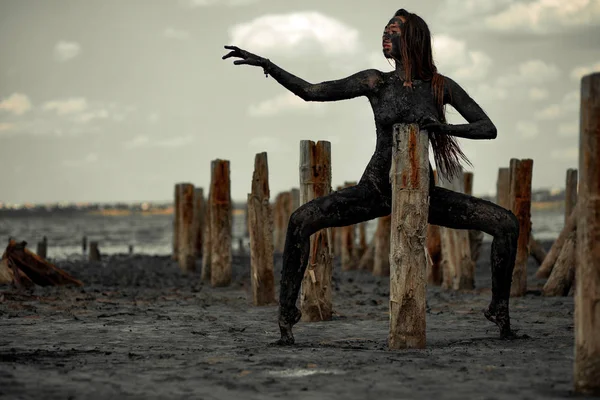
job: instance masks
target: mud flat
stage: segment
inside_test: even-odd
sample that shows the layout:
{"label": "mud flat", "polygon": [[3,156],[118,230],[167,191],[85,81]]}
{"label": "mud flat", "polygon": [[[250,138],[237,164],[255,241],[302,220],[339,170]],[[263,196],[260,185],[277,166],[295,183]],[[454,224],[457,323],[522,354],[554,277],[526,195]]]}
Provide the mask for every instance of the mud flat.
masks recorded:
{"label": "mud flat", "polygon": [[[277,306],[251,307],[248,259],[234,256],[234,282],[231,287],[216,289],[200,283],[199,274],[183,275],[169,257],[116,255],[96,264],[74,260],[56,263],[87,284],[82,288],[38,288],[32,293],[17,293],[7,286],[0,287],[0,398],[84,399],[108,398],[293,399],[378,399],[387,398],[480,399],[572,398],[573,330],[573,297],[544,298],[538,295],[543,282],[534,278],[536,267],[530,259],[528,296],[511,300],[512,326],[525,338],[511,341],[499,340],[498,329],[483,317],[482,311],[490,301],[489,244],[484,244],[476,275],[477,290],[457,294],[434,287],[428,288],[427,350],[387,351],[389,279],[372,277],[366,272],[341,272],[337,263],[334,274],[334,318],[332,322],[298,324],[295,329],[296,346],[284,348],[271,345],[280,336],[276,322]],[[278,278],[281,259],[275,258]]]}

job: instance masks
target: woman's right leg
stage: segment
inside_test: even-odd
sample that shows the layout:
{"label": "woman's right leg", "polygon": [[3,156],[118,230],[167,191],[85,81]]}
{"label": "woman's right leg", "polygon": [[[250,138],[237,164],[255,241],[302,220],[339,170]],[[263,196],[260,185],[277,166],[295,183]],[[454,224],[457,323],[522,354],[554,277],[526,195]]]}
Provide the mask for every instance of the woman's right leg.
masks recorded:
{"label": "woman's right leg", "polygon": [[315,199],[301,206],[291,215],[286,236],[283,258],[282,274],[280,286],[280,297],[279,324],[281,332],[280,344],[294,344],[292,326],[300,320],[301,313],[296,306],[302,280],[307,267],[310,248],[310,236],[323,228],[347,226],[387,215],[391,212],[391,198],[387,193],[383,193],[370,183],[361,181],[358,185],[350,187],[334,192],[329,195]]}

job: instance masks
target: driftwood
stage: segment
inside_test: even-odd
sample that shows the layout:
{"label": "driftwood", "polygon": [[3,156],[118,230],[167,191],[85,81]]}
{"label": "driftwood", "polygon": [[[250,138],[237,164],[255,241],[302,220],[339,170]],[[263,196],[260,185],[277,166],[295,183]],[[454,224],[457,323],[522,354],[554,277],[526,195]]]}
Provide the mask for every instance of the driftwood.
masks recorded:
{"label": "driftwood", "polygon": [[563,245],[569,234],[577,228],[577,214],[578,206],[576,205],[559,236],[554,242],[543,262],[536,273],[536,277],[540,279],[544,278],[548,278],[557,259],[561,251]]}
{"label": "driftwood", "polygon": [[79,286],[83,286],[83,282],[76,279],[61,269],[25,248],[27,244],[25,241],[19,242],[15,240],[11,239],[2,257],[2,266],[0,266],[1,274],[2,278],[12,277],[13,283],[18,287],[30,287],[34,285],[43,286],[75,285]]}
{"label": "driftwood", "polygon": [[576,255],[576,229],[570,233],[562,247],[561,251],[549,277],[543,288],[543,296],[567,296],[572,285],[575,273]]}
{"label": "driftwood", "polygon": [[542,265],[547,254],[546,252],[540,243],[531,235],[530,237],[529,244],[529,248],[530,256],[534,258],[538,265]]}

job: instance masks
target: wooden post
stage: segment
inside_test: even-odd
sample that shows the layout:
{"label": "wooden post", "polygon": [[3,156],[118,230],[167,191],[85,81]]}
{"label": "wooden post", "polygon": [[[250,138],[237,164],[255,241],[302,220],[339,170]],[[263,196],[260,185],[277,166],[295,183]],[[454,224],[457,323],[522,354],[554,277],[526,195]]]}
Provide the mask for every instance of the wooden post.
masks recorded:
{"label": "wooden post", "polygon": [[531,234],[529,244],[529,248],[530,256],[531,256],[535,259],[538,264],[538,265],[542,265],[547,255],[546,251],[544,249],[541,244],[533,237],[533,234]]}
{"label": "wooden post", "polygon": [[82,241],[82,252],[85,254],[87,250],[87,237],[85,236],[83,236]]}
{"label": "wooden post", "polygon": [[[310,255],[307,268],[303,278],[301,290],[300,307],[302,314],[302,321],[311,322],[331,320],[332,316],[332,289],[331,284],[333,268],[333,260],[331,249],[331,240],[330,227],[319,231],[312,235],[310,241]],[[300,142],[300,203],[304,204],[316,198],[328,195],[331,191],[331,146],[329,141],[318,141],[315,145],[314,141],[304,140]]]}
{"label": "wooden post", "polygon": [[429,206],[429,185],[428,136],[420,132],[417,124],[405,125],[396,124],[394,128],[392,165],[390,174],[392,181],[392,219],[390,261],[390,324],[388,345],[390,349],[415,348],[424,348],[426,344],[426,271],[427,258],[426,249],[426,235]]}
{"label": "wooden post", "polygon": [[498,173],[497,184],[496,203],[503,208],[510,209],[510,173],[509,168],[499,168]]}
{"label": "wooden post", "polygon": [[[463,290],[469,290],[474,288],[474,263],[471,257],[471,251],[468,230],[457,230],[444,227],[440,227],[442,260],[442,272],[443,278],[442,287],[446,289]],[[456,192],[464,193],[464,181],[462,173],[451,181],[441,180],[441,186]]]}
{"label": "wooden post", "polygon": [[273,221],[269,199],[270,195],[267,152],[256,154],[252,180],[251,193],[247,196],[251,266],[251,284],[253,296],[253,305],[258,306],[267,305],[275,302],[275,292],[273,264]]}
{"label": "wooden post", "polygon": [[372,273],[374,266],[375,246],[376,240],[376,236],[374,235],[362,256],[359,261],[358,268],[360,270],[371,271]]}
{"label": "wooden post", "polygon": [[581,88],[579,168],[580,179],[578,201],[577,246],[577,256],[575,300],[575,351],[574,374],[575,391],[584,394],[600,395],[600,197],[600,73],[596,72],[582,78]]}
{"label": "wooden post", "polygon": [[47,238],[45,235],[42,240],[42,241],[37,243],[37,249],[36,253],[40,258],[45,259],[47,258]]}
{"label": "wooden post", "polygon": [[101,259],[101,255],[99,249],[98,242],[96,241],[92,241],[90,242],[89,251],[89,261],[100,261]]}
{"label": "wooden post", "polygon": [[529,159],[511,159],[510,164],[510,202],[512,211],[518,219],[520,228],[517,249],[516,260],[512,278],[511,296],[517,297],[525,295],[527,290],[527,260],[529,256],[529,246],[531,223],[531,188],[533,160]]}
{"label": "wooden post", "polygon": [[356,225],[358,233],[358,243],[356,243],[353,249],[353,257],[354,261],[357,265],[356,268],[358,269],[358,264],[363,255],[367,250],[366,234],[366,230],[367,220]]}
{"label": "wooden post", "polygon": [[576,231],[572,231],[568,236],[563,246],[553,269],[547,281],[543,287],[543,291],[544,296],[567,296],[571,287],[574,278],[576,258],[575,250],[576,246]]}
{"label": "wooden post", "polygon": [[185,272],[190,272],[195,270],[195,244],[194,218],[194,185],[189,183],[183,183],[179,185],[179,208],[178,213],[179,221],[177,224],[179,228],[178,239],[178,263],[181,270]]}
{"label": "wooden post", "polygon": [[212,287],[226,286],[230,284],[232,276],[231,261],[231,209],[230,186],[230,174],[229,161],[217,159],[213,161],[211,185],[210,211],[211,257],[210,269],[211,283]]}
{"label": "wooden post", "polygon": [[[341,265],[343,271],[353,270],[357,268],[358,260],[355,259],[354,255],[356,225],[349,225],[341,228]],[[355,186],[358,182],[345,182],[344,187],[350,187]]]}
{"label": "wooden post", "polygon": [[134,250],[134,246],[130,244],[128,247],[128,253],[129,255],[133,255]]}
{"label": "wooden post", "polygon": [[566,175],[565,198],[565,225],[568,218],[571,214],[574,208],[577,201],[578,169],[568,169]]}
{"label": "wooden post", "polygon": [[203,238],[205,221],[206,207],[206,203],[204,197],[204,192],[203,188],[195,188],[194,193],[194,213],[193,236],[195,239],[195,252],[196,258],[201,258],[203,254]]}
{"label": "wooden post", "polygon": [[174,191],[173,216],[173,248],[172,259],[177,261],[179,258],[178,252],[179,250],[179,238],[180,230],[179,226],[180,220],[180,204],[181,184],[176,184]]}
{"label": "wooden post", "polygon": [[211,281],[211,257],[212,253],[211,236],[211,193],[209,189],[206,207],[205,221],[204,225],[203,238],[203,250],[202,259],[201,280],[206,281]]}
{"label": "wooden post", "polygon": [[374,264],[373,267],[373,275],[385,277],[390,275],[390,247],[391,225],[391,213],[390,215],[378,218],[378,223],[375,234]]}
{"label": "wooden post", "polygon": [[558,237],[554,242],[544,259],[541,265],[536,272],[536,277],[540,279],[547,278],[549,277],[556,261],[566,240],[570,233],[576,229],[578,220],[577,215],[578,206],[576,206],[566,223]]}

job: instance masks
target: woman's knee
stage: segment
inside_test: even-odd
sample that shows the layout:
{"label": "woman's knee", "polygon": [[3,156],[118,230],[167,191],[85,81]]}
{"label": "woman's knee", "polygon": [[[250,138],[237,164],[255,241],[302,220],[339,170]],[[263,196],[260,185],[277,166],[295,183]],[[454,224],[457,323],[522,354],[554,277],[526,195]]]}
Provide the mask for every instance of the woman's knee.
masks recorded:
{"label": "woman's knee", "polygon": [[508,210],[504,210],[500,219],[499,223],[494,232],[494,236],[504,236],[508,238],[515,241],[518,239],[520,228],[518,219],[513,212]]}

